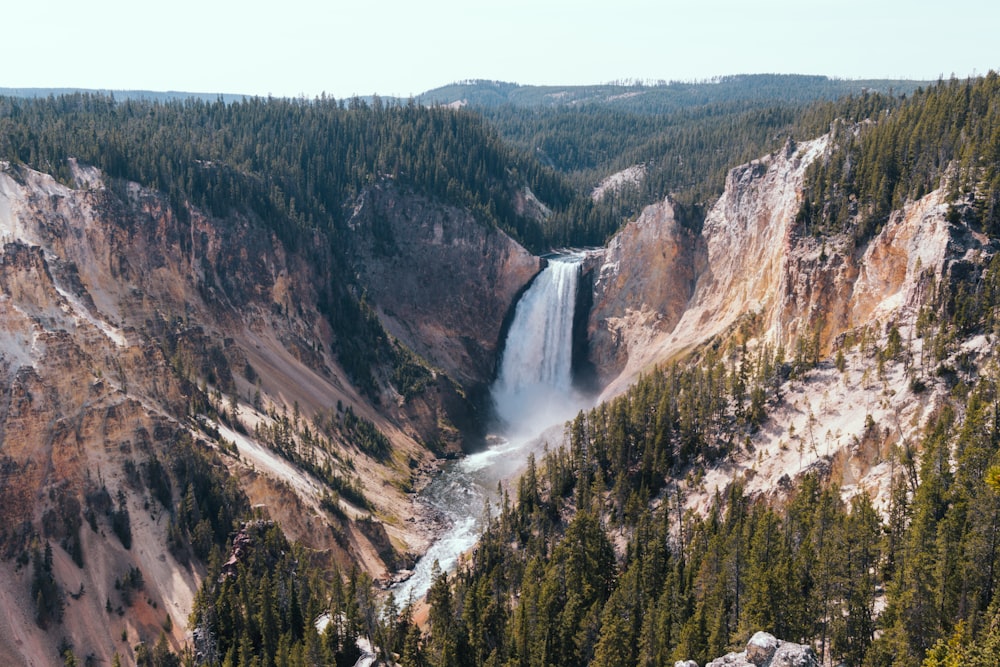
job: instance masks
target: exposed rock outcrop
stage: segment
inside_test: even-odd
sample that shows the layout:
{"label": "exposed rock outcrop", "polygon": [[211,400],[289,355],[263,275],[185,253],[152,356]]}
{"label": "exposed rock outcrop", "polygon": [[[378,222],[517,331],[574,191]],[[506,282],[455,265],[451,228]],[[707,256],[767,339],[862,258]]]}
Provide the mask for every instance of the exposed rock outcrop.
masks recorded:
{"label": "exposed rock outcrop", "polygon": [[819,667],[819,663],[811,646],[782,641],[765,632],[757,632],[752,636],[743,652],[733,653],[707,663],[705,667]]}
{"label": "exposed rock outcrop", "polygon": [[[797,225],[805,171],[812,162],[825,158],[829,140],[825,137],[796,145],[790,142],[780,151],[729,171],[723,195],[709,210],[700,235],[691,239],[675,222],[669,200],[650,207],[616,236],[607,250],[594,291],[595,303],[590,320],[590,355],[605,385],[604,399],[624,391],[638,375],[713,340],[720,345],[748,343],[749,349],[782,348],[787,361],[804,348],[817,359],[828,359],[839,349],[845,361],[839,370],[830,363],[811,373],[809,383],[785,387],[785,400],[771,407],[772,419],[745,441],[747,453],[734,452],[722,466],[710,469],[698,489],[687,489],[689,506],[704,509],[714,488],[721,488],[743,473],[747,493],[775,493],[780,481],[814,467],[826,471],[846,495],[868,490],[879,504],[887,495],[892,475],[886,459],[891,444],[913,440],[948,388],[927,379],[932,389],[916,395],[910,381],[927,369],[914,368],[909,360],[926,358],[916,327],[918,313],[937,286],[975,274],[998,247],[967,224],[960,210],[964,203],[946,201],[946,185],[896,210],[873,238],[858,246],[848,235],[828,235],[821,241]],[[908,344],[905,356],[878,369],[879,381],[873,381],[876,348],[884,346],[889,330]],[[983,345],[970,340],[967,352],[975,358]],[[882,425],[875,436],[870,431],[870,423]],[[856,345],[860,338],[870,341],[864,350]]]}
{"label": "exposed rock outcrop", "polygon": [[540,261],[502,231],[477,221],[470,212],[438,203],[399,187],[388,180],[365,190],[356,202],[349,223],[355,232],[358,248],[354,258],[359,278],[388,331],[430,362],[468,386],[487,384],[492,378],[502,324],[518,295],[541,268]]}
{"label": "exposed rock outcrop", "polygon": [[628,225],[612,239],[603,255],[603,263],[594,282],[594,302],[588,325],[592,361],[597,368],[600,386],[606,385],[625,369],[631,357],[639,355],[658,336],[672,331],[687,308],[699,274],[704,268],[704,242],[677,221],[672,201],[668,197],[660,203],[647,207],[636,221]]}
{"label": "exposed rock outcrop", "polygon": [[[801,186],[806,167],[826,150],[826,138],[795,146],[790,144],[777,153],[729,171],[724,193],[707,214],[700,236],[695,238],[677,225],[669,199],[646,209],[637,221],[628,225],[611,243],[600,281],[604,291],[595,288],[595,311],[591,319],[593,357],[601,376],[609,380],[605,395],[617,394],[645,369],[723,331],[746,313],[772,311],[782,300],[791,248],[793,223],[801,201]],[[622,262],[623,257],[642,258],[638,261]],[[619,373],[622,356],[628,359]]]}
{"label": "exposed rock outcrop", "polygon": [[913,316],[930,276],[939,281],[950,265],[989,242],[963,224],[948,222],[944,189],[936,190],[896,211],[879,233],[858,253],[851,239],[835,236],[822,243],[798,232],[795,221],[802,199],[802,181],[808,165],[824,156],[829,141],[825,137],[796,145],[790,142],[780,151],[729,171],[724,193],[708,213],[697,238],[677,225],[669,198],[646,209],[636,221],[626,226],[610,243],[594,289],[595,305],[590,317],[591,356],[607,386],[606,397],[622,391],[644,369],[704,342],[751,315],[755,321],[753,334],[791,349],[800,337],[815,337],[826,353],[839,335],[852,328]]}
{"label": "exposed rock outcrop", "polygon": [[645,165],[634,165],[606,177],[594,187],[590,194],[591,199],[596,202],[603,200],[609,193],[617,193],[630,186],[635,186],[642,182],[647,170]]}
{"label": "exposed rock outcrop", "polygon": [[[731,653],[706,663],[705,667],[819,667],[819,662],[812,648],[806,645],[783,641],[763,631],[753,634],[744,651]],[[674,667],[698,667],[694,661],[677,662]]]}

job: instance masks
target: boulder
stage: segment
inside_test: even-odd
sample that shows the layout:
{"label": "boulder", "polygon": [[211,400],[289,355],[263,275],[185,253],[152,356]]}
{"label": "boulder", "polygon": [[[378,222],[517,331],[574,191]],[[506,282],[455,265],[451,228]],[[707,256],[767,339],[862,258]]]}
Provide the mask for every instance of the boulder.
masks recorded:
{"label": "boulder", "polygon": [[745,653],[747,661],[759,667],[769,664],[777,649],[779,642],[776,637],[766,632],[759,631],[752,636],[747,645]]}
{"label": "boulder", "polygon": [[[756,632],[749,641],[744,651],[731,653],[707,663],[705,667],[819,667],[819,662],[812,648],[807,645],[783,641],[766,632]],[[683,663],[678,663],[674,667],[678,667]]]}

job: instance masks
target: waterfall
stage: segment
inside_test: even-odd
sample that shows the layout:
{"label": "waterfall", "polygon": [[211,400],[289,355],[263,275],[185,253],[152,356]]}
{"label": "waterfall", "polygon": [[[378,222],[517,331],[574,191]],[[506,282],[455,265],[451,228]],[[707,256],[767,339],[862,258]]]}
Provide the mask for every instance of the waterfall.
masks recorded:
{"label": "waterfall", "polygon": [[581,256],[570,255],[553,258],[518,302],[502,355],[500,369],[492,390],[492,396],[502,432],[508,435],[537,434],[542,428],[569,418],[580,400],[572,388],[572,342],[574,313]]}
{"label": "waterfall", "polygon": [[444,572],[453,569],[461,554],[473,547],[483,528],[482,519],[487,503],[497,503],[496,491],[498,482],[510,479],[522,469],[528,452],[539,445],[538,435],[546,428],[571,418],[586,402],[572,387],[572,335],[578,278],[583,257],[578,254],[552,258],[517,304],[502,356],[498,375],[491,392],[499,422],[494,444],[488,449],[450,463],[421,492],[421,498],[448,527],[436,539],[416,565],[410,577],[390,588],[400,603],[425,595],[432,582],[433,565],[436,561]]}

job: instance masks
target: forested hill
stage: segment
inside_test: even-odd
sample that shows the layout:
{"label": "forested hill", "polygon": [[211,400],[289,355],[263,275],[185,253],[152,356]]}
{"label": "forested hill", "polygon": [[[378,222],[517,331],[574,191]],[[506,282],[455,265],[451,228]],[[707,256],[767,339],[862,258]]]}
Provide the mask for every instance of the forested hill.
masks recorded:
{"label": "forested hill", "polygon": [[621,111],[658,115],[701,106],[738,102],[744,105],[784,103],[805,103],[817,100],[834,100],[845,96],[871,92],[906,94],[927,83],[907,80],[857,80],[835,79],[824,76],[784,74],[746,74],[725,76],[697,82],[619,82],[596,85],[564,86],[536,86],[496,81],[476,80],[451,84],[421,94],[417,100],[427,104],[443,104],[462,103],[479,108],[510,106],[525,108],[597,105]]}
{"label": "forested hill", "polygon": [[[984,185],[975,214],[995,226],[1000,204],[994,197],[998,161],[994,135],[995,73],[973,81],[948,80],[925,86],[914,82],[843,82],[820,77],[768,76],[727,77],[714,84],[684,84],[626,89],[581,88],[577,93],[550,93],[560,103],[542,104],[548,93],[505,84],[468,84],[474,91],[505,91],[504,104],[481,103],[480,110],[507,140],[564,174],[580,191],[588,191],[610,175],[638,166],[637,175],[603,194],[595,210],[576,213],[609,222],[630,219],[668,192],[677,201],[688,225],[697,228],[701,213],[721,192],[727,170],[777,149],[789,138],[802,142],[827,133],[835,121],[842,130],[866,121],[859,129],[839,132],[832,162],[815,165],[808,180],[809,197],[801,218],[809,229],[842,230],[851,223],[859,202],[868,203],[856,233],[868,238],[907,197],[918,197],[936,187],[949,164],[959,170],[952,189],[967,192]],[[661,98],[675,100],[673,104],[624,104],[619,101]]]}
{"label": "forested hill", "polygon": [[[585,227],[601,214],[559,174],[509,145],[476,114],[415,105],[368,105],[360,101],[253,99],[236,102],[117,100],[103,95],[80,94],[42,98],[0,98],[0,160],[22,164],[72,183],[69,157],[100,168],[116,188],[131,180],[165,194],[177,216],[185,220],[188,203],[221,220],[238,215],[276,235],[286,248],[323,269],[332,279],[318,287],[320,302],[338,340],[338,356],[358,387],[374,390],[373,366],[398,367],[401,362],[371,311],[360,302],[349,260],[354,238],[346,224],[357,198],[367,187],[385,180],[434,200],[470,211],[483,225],[501,228],[536,253],[578,238],[592,238]],[[547,217],[522,213],[517,202],[529,191],[551,212]],[[614,229],[617,224],[603,221],[597,228]],[[570,211],[586,213],[581,218],[569,218]]]}
{"label": "forested hill", "polygon": [[483,112],[509,141],[565,174],[580,190],[589,191],[608,175],[638,165],[643,174],[631,183],[605,193],[599,204],[611,219],[633,218],[644,206],[659,200],[668,192],[685,207],[704,207],[720,195],[727,170],[778,148],[788,139],[808,140],[824,134],[836,117],[854,123],[897,105],[900,99],[874,92],[835,101],[750,105],[743,102],[725,102],[658,115],[641,114],[591,105],[581,107],[522,109],[502,107]]}
{"label": "forested hill", "polygon": [[1000,235],[1000,109],[997,101],[1000,96],[1000,76],[991,71],[984,77],[969,81],[950,80],[925,89],[918,89],[907,102],[891,113],[870,116],[873,121],[854,128],[839,122],[834,136],[837,147],[828,160],[813,165],[807,179],[807,195],[800,217],[806,231],[820,235],[851,231],[860,245],[883,227],[892,211],[908,200],[916,199],[946,183],[951,201],[972,195],[972,205],[954,213],[968,216],[992,236]]}
{"label": "forested hill", "polygon": [[727,169],[777,149],[789,136],[800,142],[826,133],[835,117],[857,122],[890,108],[927,82],[900,80],[843,80],[820,76],[760,74],[725,76],[702,82],[617,83],[588,86],[529,86],[493,81],[468,81],[438,88],[418,96],[420,103],[462,105],[483,114],[506,140],[567,176],[580,192],[589,192],[609,175],[638,165],[642,171],[635,179],[605,193],[596,210],[576,208],[570,218],[587,220],[588,242],[602,243],[624,219],[635,218],[642,208],[670,193],[680,205],[686,225],[697,228],[702,211],[720,194]]}
{"label": "forested hill", "polygon": [[697,230],[705,210],[721,194],[727,170],[780,148],[789,138],[800,142],[826,134],[835,118],[852,124],[899,106],[903,98],[875,92],[864,92],[835,100],[815,100],[807,102],[733,100],[683,108],[660,114],[639,113],[595,103],[573,106],[523,108],[509,105],[480,110],[506,140],[562,173],[579,191],[589,193],[603,180],[626,169],[636,170],[635,175],[604,191],[591,208],[574,210],[574,219],[587,219],[592,234],[609,236],[621,220],[634,219],[645,206],[661,200],[668,193],[675,200],[685,225]]}
{"label": "forested hill", "polygon": [[[34,138],[12,134],[0,148],[32,166],[60,168],[56,146],[69,147],[101,168],[110,160],[94,149],[93,139],[108,137],[131,153],[107,172],[199,201],[198,174],[185,174],[192,160],[212,163],[244,174],[264,174],[279,187],[278,200],[268,203],[271,191],[251,197],[255,209],[286,207],[294,197],[297,209],[319,225],[372,177],[386,173],[451,201],[475,208],[537,252],[555,245],[599,245],[646,205],[670,192],[681,205],[688,223],[697,228],[703,208],[719,195],[726,170],[777,148],[789,136],[802,141],[824,133],[836,117],[859,121],[918,89],[923,82],[900,80],[846,80],[817,76],[767,74],[726,76],[702,82],[619,83],[589,86],[530,86],[490,81],[473,81],[444,86],[409,100],[373,97],[348,101],[268,99],[120,90],[109,94],[50,89],[0,89],[22,122],[29,121]],[[520,179],[555,213],[545,224],[520,218],[511,211],[509,186]],[[643,177],[610,193],[595,206],[586,196],[601,179],[633,165],[642,165]],[[95,126],[86,139],[74,135],[73,126],[78,123],[125,122],[129,128],[119,133]],[[53,127],[45,117],[57,113],[71,135],[59,141],[43,138]],[[217,210],[228,199],[243,200],[247,183],[234,184],[239,192],[221,191],[212,198]],[[165,156],[166,167],[133,164],[138,154]],[[467,113],[432,107],[455,103],[467,106]],[[181,152],[174,139],[195,144]],[[48,148],[29,146],[40,139]],[[307,193],[295,182],[309,182]],[[226,128],[217,138],[212,128]]]}
{"label": "forested hill", "polygon": [[428,195],[475,210],[484,222],[501,226],[534,250],[546,249],[549,231],[543,221],[518,216],[512,201],[513,190],[526,185],[552,210],[563,211],[576,195],[559,176],[509,147],[475,114],[412,105],[366,105],[363,101],[251,99],[235,102],[117,100],[101,95],[77,94],[39,99],[0,98],[0,157],[68,179],[70,156],[98,167],[113,178],[128,179],[167,193],[176,203],[187,200],[223,217],[231,212],[251,213],[263,224],[272,226],[293,246],[316,230],[336,237],[343,232],[344,206],[367,184],[386,176]]}
{"label": "forested hill", "polygon": [[0,96],[7,97],[32,98],[40,98],[78,94],[90,94],[103,95],[120,100],[137,100],[165,102],[180,100],[195,99],[207,102],[211,102],[219,100],[229,103],[235,102],[251,96],[231,93],[204,93],[177,91],[124,90],[66,88],[10,88],[0,87]]}

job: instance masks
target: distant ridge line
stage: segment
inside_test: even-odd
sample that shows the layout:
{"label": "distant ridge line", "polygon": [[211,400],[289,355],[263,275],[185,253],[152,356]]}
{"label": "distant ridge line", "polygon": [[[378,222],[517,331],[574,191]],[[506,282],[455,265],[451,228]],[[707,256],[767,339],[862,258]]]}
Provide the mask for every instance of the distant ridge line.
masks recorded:
{"label": "distant ridge line", "polygon": [[0,96],[22,98],[43,98],[51,96],[57,96],[79,94],[90,94],[108,96],[112,96],[116,99],[125,100],[168,101],[191,99],[213,102],[221,98],[226,103],[238,102],[244,99],[251,99],[258,96],[227,93],[216,93],[173,91],[96,89],[65,87],[0,87]]}

